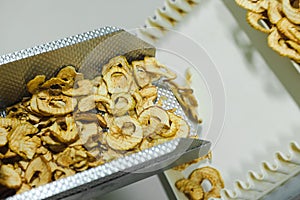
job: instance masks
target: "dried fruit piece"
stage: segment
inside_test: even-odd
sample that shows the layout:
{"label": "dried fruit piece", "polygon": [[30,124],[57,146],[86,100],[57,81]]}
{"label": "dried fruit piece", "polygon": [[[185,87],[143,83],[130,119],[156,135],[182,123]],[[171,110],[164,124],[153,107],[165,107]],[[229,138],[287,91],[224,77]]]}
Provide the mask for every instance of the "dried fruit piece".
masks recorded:
{"label": "dried fruit piece", "polygon": [[94,88],[94,94],[104,96],[108,96],[108,91],[107,86],[104,80],[103,81],[102,77],[96,88]]}
{"label": "dried fruit piece", "polygon": [[41,140],[45,143],[44,145],[46,146],[54,152],[59,152],[63,151],[66,147],[66,145],[62,143],[57,141],[52,137],[51,136],[50,132],[46,132],[42,137],[41,135]]}
{"label": "dried fruit piece", "polygon": [[79,80],[77,83],[78,87],[77,88],[73,88],[75,87],[62,91],[63,94],[69,96],[83,96],[88,95],[92,92],[93,86],[92,82],[89,80],[85,79],[83,80]]}
{"label": "dried fruit piece", "polygon": [[261,13],[257,13],[250,11],[248,11],[247,14],[247,20],[250,25],[257,30],[267,33],[271,32],[270,31],[270,29],[266,28],[260,24],[261,20],[266,20],[267,18]]}
{"label": "dried fruit piece", "polygon": [[180,191],[182,192],[189,197],[190,200],[199,200],[204,199],[204,192],[201,186],[197,183],[188,179],[179,179],[175,184],[176,188]]}
{"label": "dried fruit piece", "polygon": [[53,125],[49,127],[48,131],[50,131],[50,134],[60,142],[63,143],[67,144],[71,143],[75,141],[79,138],[77,127],[74,118],[71,116],[66,116],[68,117],[58,119]]}
{"label": "dried fruit piece", "polygon": [[113,115],[116,116],[120,116],[125,115],[128,111],[133,110],[135,106],[135,102],[133,98],[130,94],[126,93],[117,93],[119,94],[114,94],[111,96],[112,102],[112,106],[111,110]]}
{"label": "dried fruit piece", "polygon": [[132,149],[136,146],[142,141],[143,137],[143,132],[141,127],[138,121],[135,119],[129,116],[121,116],[123,117],[119,117],[114,120],[114,125],[111,127],[106,139],[107,140],[107,144],[112,148],[118,150],[128,150]]}
{"label": "dried fruit piece", "polygon": [[[188,179],[182,179],[178,180],[175,184],[178,190],[186,194],[189,198],[194,200],[203,199],[207,200],[211,198],[220,198],[220,192],[223,187],[224,189],[224,182],[219,172],[215,169],[211,167],[207,166],[208,167],[204,167],[196,169],[191,173]],[[207,191],[204,190],[201,185],[204,180],[208,180],[209,181],[211,185],[211,189]]]}
{"label": "dried fruit piece", "polygon": [[[58,116],[65,115],[69,113],[73,112],[77,104],[77,100],[70,97],[64,95],[52,96],[48,93],[48,92],[44,91],[37,94],[36,95],[36,102],[38,111],[44,115],[47,116]],[[35,98],[35,95],[33,95],[33,98]]]}
{"label": "dried fruit piece", "polygon": [[170,126],[169,123],[169,117],[166,111],[160,107],[156,106],[152,106],[144,110],[139,116],[139,120],[141,123],[142,124],[148,124],[150,119],[157,119],[163,124],[168,127]]}
{"label": "dried fruit piece", "polygon": [[61,69],[58,73],[56,77],[61,79],[67,83],[68,83],[69,88],[70,87],[72,87],[75,81],[76,78],[77,80],[82,78],[84,76],[81,74],[76,72],[76,69],[72,66],[65,66],[65,67]]}
{"label": "dried fruit piece", "polygon": [[25,178],[28,184],[32,187],[37,187],[45,184],[50,182],[51,180],[51,171],[50,167],[47,162],[42,155],[38,157],[34,158],[29,164],[26,171],[25,172]]}
{"label": "dried fruit piece", "polygon": [[37,94],[35,94],[35,96],[34,94],[30,100],[29,108],[31,112],[32,112],[38,115],[38,114],[42,115],[42,114],[38,108],[37,101]]}
{"label": "dried fruit piece", "polygon": [[201,123],[202,121],[198,116],[198,114],[196,110],[198,106],[197,100],[195,98],[193,94],[193,89],[186,87],[180,87],[179,85],[172,81],[170,81],[168,82],[173,93],[180,104],[184,110],[187,115],[193,120],[198,123]]}
{"label": "dried fruit piece", "polygon": [[291,40],[286,41],[286,43],[291,47],[300,55],[300,44],[297,43]]}
{"label": "dried fruit piece", "polygon": [[[79,171],[88,164],[86,163],[87,159],[87,155],[85,150],[80,146],[77,147],[73,147],[71,148],[69,147],[65,149],[65,150],[57,155],[57,159],[56,160],[57,164],[63,167],[69,167],[74,170]],[[85,162],[82,162],[83,161]]]}
{"label": "dried fruit piece", "polygon": [[133,80],[131,75],[124,69],[119,67],[112,67],[103,77],[104,81],[106,82],[108,91],[112,94],[117,93],[124,93],[129,91],[131,85]]}
{"label": "dried fruit piece", "polygon": [[184,138],[188,137],[188,136],[190,129],[190,128],[186,121],[180,117],[171,112],[168,112],[168,113],[170,117],[171,122],[175,124],[177,129],[177,130],[174,137],[179,138]]}
{"label": "dried fruit piece", "polygon": [[87,153],[88,159],[89,162],[93,162],[94,164],[92,165],[95,165],[96,164],[98,160],[102,160],[103,163],[104,161],[105,160],[101,159],[101,155],[104,150],[100,147],[102,146],[103,147],[102,145],[98,145],[98,146],[88,149]]}
{"label": "dried fruit piece", "polygon": [[5,146],[7,143],[8,142],[7,137],[8,133],[7,129],[6,129],[2,127],[0,127],[0,147]]}
{"label": "dried fruit piece", "polygon": [[78,106],[78,110],[81,112],[86,112],[91,110],[95,108],[96,106],[96,102],[99,102],[107,104],[110,108],[111,102],[111,100],[107,97],[99,95],[90,95],[88,96],[83,98],[79,101]]}
{"label": "dried fruit piece", "polygon": [[138,86],[142,88],[150,84],[151,82],[151,77],[149,73],[147,72],[143,66],[144,66],[144,61],[133,61],[132,64],[133,68],[133,72],[136,83],[137,81]]}
{"label": "dried fruit piece", "polygon": [[210,191],[204,193],[204,195],[205,199],[214,198],[219,198],[221,197],[220,194],[221,189],[224,188],[224,182],[218,170],[215,169],[211,167],[208,166],[206,167],[199,168],[195,170],[190,174],[189,179],[199,184],[200,185],[204,179],[211,181],[210,182],[212,187]]}
{"label": "dried fruit piece", "polygon": [[280,33],[281,33],[291,40],[300,44],[300,27],[295,25],[292,23],[286,18],[282,18],[277,24],[277,27]]}
{"label": "dried fruit piece", "polygon": [[298,25],[300,25],[300,8],[295,8],[290,4],[290,0],[282,0],[282,9],[287,18],[292,22]]}
{"label": "dried fruit piece", "polygon": [[78,109],[80,112],[84,112],[94,109],[96,106],[95,101],[95,97],[94,95],[90,95],[90,96],[85,97],[80,100],[78,104]]}
{"label": "dried fruit piece", "polygon": [[55,163],[53,162],[49,162],[50,170],[51,168],[52,177],[55,181],[56,180],[70,176],[75,174],[75,171],[71,169],[67,168],[64,168],[59,166]]}
{"label": "dried fruit piece", "polygon": [[0,117],[0,127],[7,129],[5,130],[10,130],[14,128],[20,124],[21,122],[20,120],[12,118],[6,118]]}
{"label": "dried fruit piece", "polygon": [[125,70],[126,73],[129,73],[131,69],[131,67],[128,63],[126,57],[122,56],[117,56],[111,59],[110,60],[107,64],[103,66],[102,71],[102,75],[105,76],[112,68],[119,67],[121,69]]}
{"label": "dried fruit piece", "polygon": [[97,114],[88,112],[76,112],[78,113],[74,113],[73,116],[76,121],[80,121],[91,122],[99,121],[98,120]]}
{"label": "dried fruit piece", "polygon": [[12,130],[8,135],[8,140],[9,148],[16,153],[22,157],[26,159],[32,159],[37,149],[41,144],[41,143],[40,139],[36,136],[31,137],[28,135],[32,135],[36,133],[37,133],[38,129],[32,125],[28,123],[22,123]]}
{"label": "dried fruit piece", "polygon": [[286,42],[281,36],[276,28],[274,28],[268,37],[268,43],[270,47],[281,55],[283,56],[287,56],[292,59],[296,61],[296,62],[300,62],[300,53],[296,52],[298,51],[288,46]]}
{"label": "dried fruit piece", "polygon": [[170,127],[169,116],[167,112],[163,109],[157,106],[153,106],[146,109],[140,114],[138,119],[141,124],[143,127],[143,131],[145,136],[149,136],[151,134],[161,135],[164,132]]}
{"label": "dried fruit piece", "polygon": [[283,18],[284,14],[282,12],[282,8],[280,4],[277,0],[271,0],[273,1],[269,1],[268,13],[269,21],[273,24],[277,24],[279,20],[281,20]]}
{"label": "dried fruit piece", "polygon": [[30,100],[28,100],[15,105],[10,107],[6,109],[7,113],[6,117],[8,118],[17,119],[24,122],[28,121],[34,124],[39,122],[41,119],[38,115],[31,110],[30,105]]}
{"label": "dried fruit piece", "polygon": [[59,91],[56,93],[60,94],[62,90],[70,87],[67,82],[59,78],[55,77],[52,78],[43,83],[41,86],[42,89],[51,89]]}
{"label": "dried fruit piece", "polygon": [[96,167],[101,165],[105,163],[105,161],[101,159],[97,160],[97,159],[94,161],[92,161],[88,163],[89,167]]}
{"label": "dried fruit piece", "polygon": [[35,76],[35,78],[31,80],[27,83],[27,88],[28,92],[31,92],[29,93],[34,94],[38,92],[41,86],[45,81],[45,77],[46,79],[45,75],[39,75]]}
{"label": "dried fruit piece", "polygon": [[87,160],[83,160],[79,162],[78,162],[73,165],[76,171],[79,172],[83,171],[87,169],[89,167],[88,162]]}
{"label": "dried fruit piece", "polygon": [[156,96],[149,97],[147,98],[143,98],[139,91],[135,91],[137,92],[134,92],[132,96],[133,96],[136,102],[136,106],[135,108],[137,115],[140,115],[142,111],[150,107],[154,106],[154,101],[156,100]]}
{"label": "dried fruit piece", "polygon": [[147,85],[149,86],[146,86],[139,90],[140,95],[144,98],[155,98],[156,100],[157,96],[157,87],[152,85]]}
{"label": "dried fruit piece", "polygon": [[89,123],[85,124],[81,124],[80,129],[80,139],[82,143],[88,149],[90,149],[96,146],[98,146],[98,142],[99,136],[98,131],[98,127],[96,123]]}
{"label": "dried fruit piece", "polygon": [[21,187],[22,181],[20,176],[15,170],[13,167],[14,166],[7,165],[3,165],[1,166],[0,167],[0,185],[2,185],[8,188],[17,189]]}
{"label": "dried fruit piece", "polygon": [[[157,61],[154,57],[145,57],[144,60],[144,67],[146,71],[155,75],[159,75],[160,77],[158,78],[165,77],[167,81],[173,80],[176,79],[177,75],[172,71],[164,65],[163,65]],[[152,81],[154,81],[157,79],[153,79],[152,77]]]}
{"label": "dried fruit piece", "polygon": [[171,122],[171,124],[169,128],[170,129],[164,130],[158,134],[160,135],[160,136],[168,138],[171,137],[176,137],[176,134],[179,130],[178,123],[173,122],[172,119],[173,118],[170,118]]}
{"label": "dried fruit piece", "polygon": [[27,168],[29,164],[29,161],[25,161],[21,160],[21,162],[20,160],[18,164],[20,168],[24,171],[26,171]]}

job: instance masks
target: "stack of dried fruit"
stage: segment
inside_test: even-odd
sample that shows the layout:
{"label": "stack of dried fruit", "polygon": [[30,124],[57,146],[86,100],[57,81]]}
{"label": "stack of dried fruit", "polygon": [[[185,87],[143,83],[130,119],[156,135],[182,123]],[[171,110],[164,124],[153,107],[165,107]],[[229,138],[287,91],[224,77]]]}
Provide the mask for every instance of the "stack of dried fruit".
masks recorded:
{"label": "stack of dried fruit", "polygon": [[247,20],[251,26],[258,30],[269,34],[268,39],[268,43],[270,47],[281,55],[286,56],[298,63],[300,63],[300,1],[298,0],[236,0],[237,4],[244,8],[248,10],[247,16]]}
{"label": "stack of dried fruit", "polygon": [[[157,99],[157,87],[152,84],[156,80],[163,79],[170,81],[176,78],[176,74],[157,62],[154,58],[147,57],[143,60],[128,63],[125,57],[120,56],[112,59],[102,69],[102,75],[90,80],[84,78],[83,74],[76,72],[74,67],[68,66],[61,69],[56,76],[47,80],[44,75],[39,75],[27,83],[27,89],[32,95],[21,102],[8,108],[6,118],[0,118],[0,190],[7,189],[8,193],[1,192],[1,197],[15,193],[20,193],[33,188],[102,164],[111,160],[155,145],[179,137],[188,137],[190,128],[185,120],[175,114],[173,110],[162,110],[162,101]],[[193,92],[189,91],[190,97]]]}

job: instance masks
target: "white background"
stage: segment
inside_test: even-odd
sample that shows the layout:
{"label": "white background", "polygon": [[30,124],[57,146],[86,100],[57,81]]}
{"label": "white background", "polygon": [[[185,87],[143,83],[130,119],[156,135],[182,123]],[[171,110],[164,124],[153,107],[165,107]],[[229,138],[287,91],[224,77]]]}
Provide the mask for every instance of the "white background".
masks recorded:
{"label": "white background", "polygon": [[[222,76],[226,92],[226,106],[227,110],[225,124],[221,139],[213,150],[213,163],[221,172],[225,180],[226,187],[231,188],[236,179],[243,179],[249,169],[259,170],[259,163],[264,160],[272,161],[274,153],[279,150],[286,152],[290,141],[295,140],[300,141],[300,117],[299,108],[291,97],[291,93],[296,99],[300,96],[294,92],[299,90],[299,77],[291,66],[288,59],[280,57],[269,49],[266,44],[266,36],[251,29],[246,25],[243,11],[228,1],[212,0],[202,2],[176,29],[192,38],[204,47],[215,63]],[[49,1],[35,0],[20,1],[12,0],[0,0],[0,55],[15,51],[109,25],[130,29],[140,27],[148,16],[152,16],[156,7],[164,5],[160,0],[129,0],[125,1],[117,0],[106,1],[94,0],[85,1],[73,0],[53,0]],[[157,177],[155,176],[120,189],[98,199],[129,199],[134,200],[145,199],[168,199]],[[280,78],[280,82],[276,77],[273,72]]]}

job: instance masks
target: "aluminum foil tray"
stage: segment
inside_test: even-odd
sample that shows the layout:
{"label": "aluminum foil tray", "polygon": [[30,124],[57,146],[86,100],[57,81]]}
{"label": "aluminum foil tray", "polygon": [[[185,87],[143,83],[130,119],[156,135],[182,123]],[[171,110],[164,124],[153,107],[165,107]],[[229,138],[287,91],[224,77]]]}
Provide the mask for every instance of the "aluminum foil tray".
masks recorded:
{"label": "aluminum foil tray", "polygon": [[[5,117],[5,108],[19,101],[25,96],[29,95],[26,91],[26,83],[39,74],[44,74],[49,78],[53,76],[64,65],[71,64],[76,67],[79,72],[84,73],[85,77],[92,78],[100,74],[102,65],[108,62],[110,58],[120,55],[124,55],[129,61],[133,60],[142,59],[146,56],[155,56],[155,49],[154,47],[123,30],[113,27],[106,27],[99,29],[24,50],[6,55],[0,57],[0,115]],[[211,146],[210,142],[201,140],[186,138],[179,138],[110,162],[63,179],[58,180],[23,193],[9,197],[8,199],[73,199],[87,199],[104,194],[108,192],[129,184],[175,166],[207,154]],[[191,135],[197,134],[196,127],[190,122],[172,93],[168,88],[158,83],[158,95],[167,97],[167,101],[164,102],[165,109],[176,108],[178,114],[188,121],[191,127]]]}

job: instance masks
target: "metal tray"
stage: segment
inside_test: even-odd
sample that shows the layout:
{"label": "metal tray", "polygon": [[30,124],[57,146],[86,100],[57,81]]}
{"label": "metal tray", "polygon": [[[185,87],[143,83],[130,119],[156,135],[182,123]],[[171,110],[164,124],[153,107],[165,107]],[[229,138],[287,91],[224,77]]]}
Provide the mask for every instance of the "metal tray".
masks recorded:
{"label": "metal tray", "polygon": [[[6,55],[0,57],[0,109],[2,109],[1,115],[5,116],[5,107],[9,106],[19,101],[25,96],[29,95],[26,91],[26,83],[38,74],[45,74],[47,78],[51,77],[59,70],[61,65],[71,64],[77,67],[77,70],[85,75],[85,77],[90,78],[100,74],[102,65],[108,62],[109,59],[118,55],[124,55],[129,61],[133,60],[142,59],[146,56],[155,56],[155,49],[154,47],[123,30],[113,27],[105,27],[100,29],[88,32],[17,52]],[[72,199],[77,199],[81,197],[90,198],[94,196],[103,194],[129,184],[157,173],[176,165],[183,163],[207,154],[210,148],[211,142],[201,140],[184,138],[178,138],[176,139],[128,156],[113,161],[60,180],[30,190],[30,191],[7,198],[10,199],[59,199],[63,198]],[[170,108],[177,108],[178,114],[187,119],[176,99],[168,89],[163,87],[158,86],[159,94],[166,95],[171,103],[165,104]]]}

